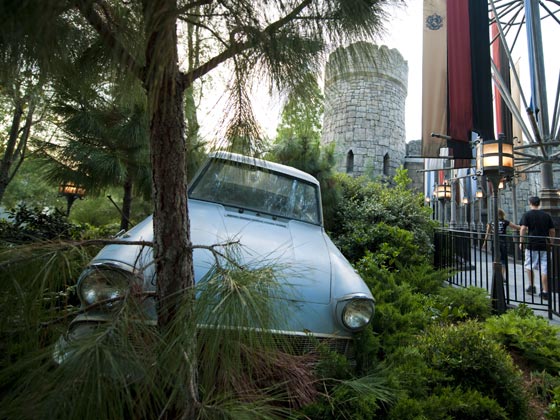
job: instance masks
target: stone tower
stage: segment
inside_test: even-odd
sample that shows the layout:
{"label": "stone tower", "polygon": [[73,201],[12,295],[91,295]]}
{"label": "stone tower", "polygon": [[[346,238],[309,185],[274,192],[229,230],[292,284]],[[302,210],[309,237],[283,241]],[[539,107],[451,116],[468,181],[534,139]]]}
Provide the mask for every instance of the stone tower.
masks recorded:
{"label": "stone tower", "polygon": [[[325,68],[325,104],[322,139],[323,144],[335,143],[336,169],[354,176],[366,175],[374,177],[381,176],[392,177],[396,169],[404,162],[406,153],[405,122],[405,102],[407,94],[408,64],[397,50],[364,42],[360,42],[345,48],[340,48],[331,54]],[[367,60],[358,58],[367,56]]]}

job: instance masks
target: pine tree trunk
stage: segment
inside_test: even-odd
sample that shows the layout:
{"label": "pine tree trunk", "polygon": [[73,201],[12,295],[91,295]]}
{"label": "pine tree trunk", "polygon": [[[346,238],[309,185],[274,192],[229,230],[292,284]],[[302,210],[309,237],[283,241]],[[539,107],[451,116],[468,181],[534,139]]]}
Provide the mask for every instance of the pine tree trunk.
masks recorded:
{"label": "pine tree trunk", "polygon": [[16,106],[13,113],[12,119],[12,123],[6,146],[1,160],[0,161],[0,202],[2,202],[3,197],[10,180],[10,171],[14,162],[14,154],[15,154],[18,137],[18,133],[20,128],[23,111],[22,106]]}
{"label": "pine tree trunk", "polygon": [[[187,305],[187,318],[193,319],[194,305],[194,278],[186,193],[187,189],[185,133],[183,105],[184,95],[178,64],[176,25],[176,0],[145,0],[144,7],[147,34],[145,87],[147,91],[150,110],[150,150],[154,199],[154,259],[156,264],[158,305],[157,309],[158,327],[164,331],[175,318],[180,304]],[[181,349],[189,366],[188,378],[184,378],[186,395],[168,409],[168,416],[173,417],[180,414],[189,418],[197,406],[196,357],[196,336],[192,336],[188,348]]]}

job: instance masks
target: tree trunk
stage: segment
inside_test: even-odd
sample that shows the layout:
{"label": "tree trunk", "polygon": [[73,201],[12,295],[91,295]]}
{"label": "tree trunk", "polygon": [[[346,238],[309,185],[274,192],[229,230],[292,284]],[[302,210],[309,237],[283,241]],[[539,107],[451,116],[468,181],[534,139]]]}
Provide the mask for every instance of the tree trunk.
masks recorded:
{"label": "tree trunk", "polygon": [[124,193],[123,195],[122,210],[121,219],[120,230],[125,230],[126,232],[129,228],[132,200],[132,188],[133,184],[130,176],[130,172],[129,170],[124,183],[123,188]]}
{"label": "tree trunk", "polygon": [[14,162],[14,155],[16,151],[16,146],[18,138],[18,133],[20,128],[23,111],[22,107],[17,104],[12,117],[12,123],[7,143],[5,147],[4,153],[0,162],[0,202],[2,202],[3,196],[10,180],[10,170]]}
{"label": "tree trunk", "polygon": [[[144,81],[147,92],[150,114],[150,151],[154,199],[154,258],[156,266],[158,307],[157,305],[158,327],[164,331],[175,318],[180,305],[187,305],[187,324],[194,319],[194,278],[186,193],[187,189],[184,115],[183,110],[184,88],[182,84],[178,64],[176,25],[176,0],[144,0],[144,9],[147,39],[146,54],[146,73]],[[176,402],[175,407],[169,407],[168,415],[172,417],[180,413],[188,419],[197,405],[196,356],[196,336],[189,338],[188,348],[181,349],[185,356],[189,378],[184,378],[186,394],[182,400]]]}

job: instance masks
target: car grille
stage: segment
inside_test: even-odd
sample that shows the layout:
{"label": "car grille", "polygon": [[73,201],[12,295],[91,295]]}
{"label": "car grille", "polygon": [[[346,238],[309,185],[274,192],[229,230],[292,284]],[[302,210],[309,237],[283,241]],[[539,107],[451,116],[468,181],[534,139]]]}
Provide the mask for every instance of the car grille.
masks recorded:
{"label": "car grille", "polygon": [[322,348],[341,354],[351,359],[354,357],[355,353],[352,339],[348,338],[324,337],[317,337],[310,334],[306,335],[272,334],[272,338],[275,344],[282,350],[289,353],[297,355],[302,355],[311,353],[315,353]]}
{"label": "car grille", "polygon": [[[354,359],[355,351],[352,338],[342,338],[334,336],[324,337],[316,336],[310,333],[306,334],[301,334],[286,332],[267,332],[262,335],[265,344],[275,347],[284,352],[296,355],[304,355],[318,352],[322,349],[326,349],[340,354],[345,356],[349,359]],[[84,337],[94,332],[100,324],[92,322],[74,324],[68,334],[67,339],[70,341]]]}

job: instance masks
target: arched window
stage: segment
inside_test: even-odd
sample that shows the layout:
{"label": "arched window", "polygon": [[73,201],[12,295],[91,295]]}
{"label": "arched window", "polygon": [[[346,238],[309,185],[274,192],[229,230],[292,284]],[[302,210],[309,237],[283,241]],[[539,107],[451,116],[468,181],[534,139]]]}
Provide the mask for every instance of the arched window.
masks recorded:
{"label": "arched window", "polygon": [[383,161],[383,174],[384,176],[388,176],[390,175],[389,172],[390,166],[389,168],[390,160],[389,155],[387,152],[384,156]]}
{"label": "arched window", "polygon": [[352,150],[350,150],[347,155],[346,164],[346,171],[348,174],[352,174],[354,170],[354,155]]}

